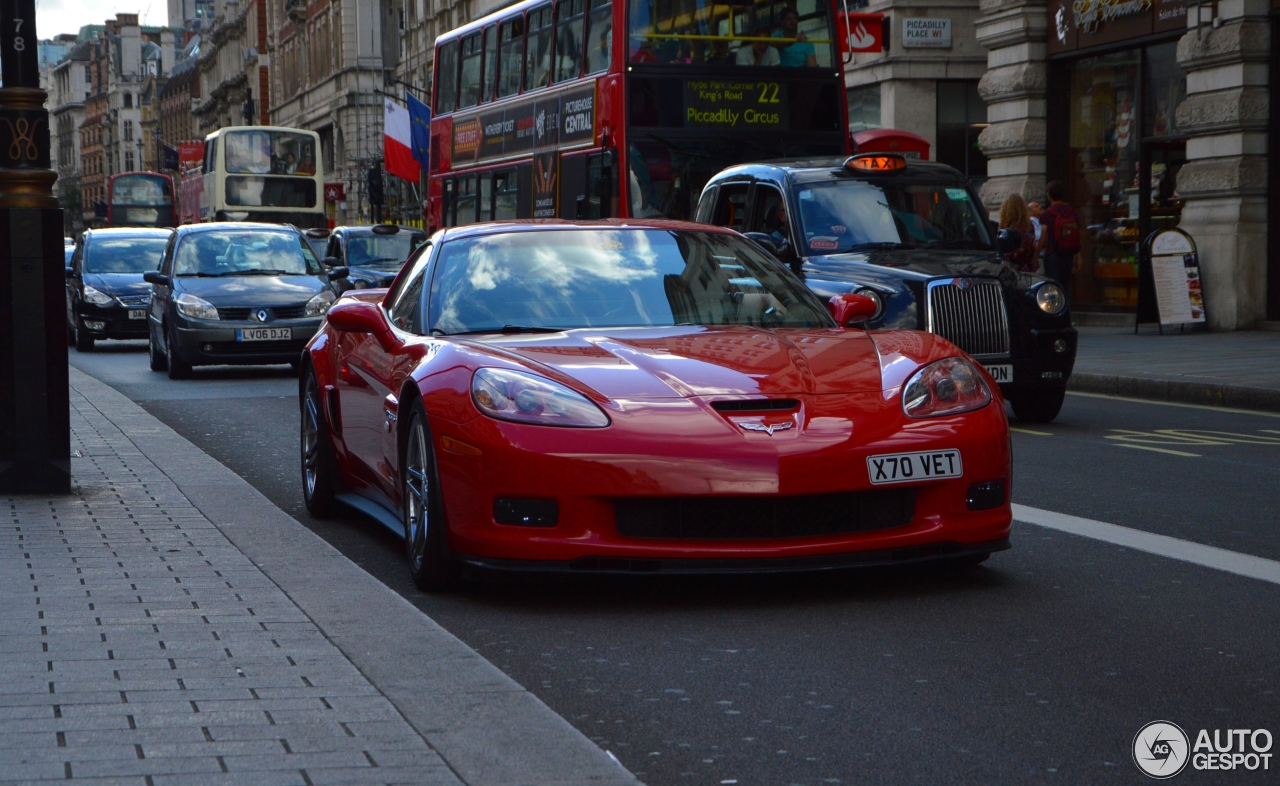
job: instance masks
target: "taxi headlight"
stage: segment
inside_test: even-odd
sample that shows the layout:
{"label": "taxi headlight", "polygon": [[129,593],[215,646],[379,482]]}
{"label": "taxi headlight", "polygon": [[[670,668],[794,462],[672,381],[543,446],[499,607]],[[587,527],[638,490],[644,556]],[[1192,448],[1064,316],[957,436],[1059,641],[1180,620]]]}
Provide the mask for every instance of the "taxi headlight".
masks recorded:
{"label": "taxi headlight", "polygon": [[969,361],[957,356],[935,362],[917,371],[903,387],[902,408],[909,417],[918,418],[957,414],[982,408],[991,401],[991,394],[982,376]]}
{"label": "taxi headlight", "polygon": [[108,305],[114,302],[114,298],[86,283],[83,288],[83,299],[87,302],[96,305]]}
{"label": "taxi headlight", "polygon": [[306,305],[305,316],[309,317],[320,316],[326,314],[329,308],[336,299],[332,291],[326,289],[311,298]]}
{"label": "taxi headlight", "polygon": [[1056,315],[1061,313],[1067,305],[1067,300],[1064,292],[1057,284],[1047,283],[1037,288],[1035,297],[1038,306],[1045,314]]}
{"label": "taxi headlight", "polygon": [[474,373],[471,385],[472,400],[481,412],[493,418],[531,424],[569,427],[600,428],[610,425],[609,417],[587,398],[563,385],[536,374],[498,368],[481,368]]}
{"label": "taxi headlight", "polygon": [[178,311],[185,316],[198,319],[218,320],[219,316],[216,308],[209,302],[188,293],[181,293],[175,299],[175,305]]}
{"label": "taxi headlight", "polygon": [[876,305],[876,313],[866,321],[870,322],[876,320],[882,316],[884,309],[883,299],[877,291],[869,288],[862,288],[856,290],[854,294],[865,296],[873,301]]}

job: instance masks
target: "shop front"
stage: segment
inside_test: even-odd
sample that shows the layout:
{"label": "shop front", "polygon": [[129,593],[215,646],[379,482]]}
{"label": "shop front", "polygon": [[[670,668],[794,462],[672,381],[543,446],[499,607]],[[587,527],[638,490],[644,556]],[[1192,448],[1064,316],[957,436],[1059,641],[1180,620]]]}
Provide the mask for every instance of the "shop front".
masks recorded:
{"label": "shop front", "polygon": [[1178,39],[1186,32],[1185,7],[1161,0],[1051,0],[1049,7],[1049,84],[1065,88],[1048,92],[1048,117],[1065,120],[1046,124],[1047,178],[1066,182],[1070,201],[1085,228],[1078,268],[1071,283],[1073,307],[1077,312],[1133,312],[1137,305],[1139,248],[1142,240],[1156,230],[1178,225],[1183,203],[1177,191],[1177,174],[1186,160],[1186,138],[1177,128],[1176,109],[1186,97],[1186,77],[1176,57]]}

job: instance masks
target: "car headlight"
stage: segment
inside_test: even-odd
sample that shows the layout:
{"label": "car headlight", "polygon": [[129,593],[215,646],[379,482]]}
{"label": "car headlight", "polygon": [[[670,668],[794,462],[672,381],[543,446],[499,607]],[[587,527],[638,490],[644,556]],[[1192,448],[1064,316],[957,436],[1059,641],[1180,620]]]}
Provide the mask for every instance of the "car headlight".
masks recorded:
{"label": "car headlight", "polygon": [[481,368],[474,373],[471,385],[472,400],[481,412],[493,418],[530,424],[571,427],[600,428],[610,425],[609,417],[587,398],[563,385],[536,374],[496,368]]}
{"label": "car headlight", "polygon": [[932,363],[916,372],[904,385],[902,397],[902,408],[909,417],[919,418],[956,414],[978,409],[987,405],[991,400],[991,394],[982,376],[969,361],[957,356]]}
{"label": "car headlight", "polygon": [[868,288],[860,288],[855,291],[854,294],[865,296],[873,301],[876,305],[876,311],[874,315],[866,321],[868,322],[876,320],[883,314],[884,306],[883,300],[879,293],[872,289]]}
{"label": "car headlight", "polygon": [[114,302],[113,297],[85,283],[83,290],[83,299],[87,302],[96,305],[108,305]]}
{"label": "car headlight", "polygon": [[1067,304],[1067,300],[1064,292],[1058,285],[1051,283],[1045,283],[1036,290],[1036,301],[1039,308],[1047,314],[1056,315],[1063,311]]}
{"label": "car headlight", "polygon": [[175,298],[175,304],[178,311],[185,316],[199,319],[218,320],[219,316],[216,308],[210,303],[196,296],[186,293],[182,293]]}
{"label": "car headlight", "polygon": [[309,317],[325,315],[336,298],[331,290],[325,289],[313,297],[307,302],[305,310],[305,316]]}

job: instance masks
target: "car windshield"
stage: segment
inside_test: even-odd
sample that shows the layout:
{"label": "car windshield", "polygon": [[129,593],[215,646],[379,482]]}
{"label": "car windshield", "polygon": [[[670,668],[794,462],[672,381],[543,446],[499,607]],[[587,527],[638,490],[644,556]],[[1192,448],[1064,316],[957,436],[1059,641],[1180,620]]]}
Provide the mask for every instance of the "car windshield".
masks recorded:
{"label": "car windshield", "polygon": [[430,292],[431,331],[447,334],[597,327],[697,325],[740,325],[760,328],[834,326],[824,308],[784,267],[738,237],[721,233],[648,229],[522,231],[463,239],[443,244]]}
{"label": "car windshield", "polygon": [[973,202],[967,189],[943,184],[924,184],[905,181],[872,182],[842,180],[833,182],[800,185],[793,189],[804,246],[800,253],[808,255],[836,253],[864,248],[886,247],[991,249],[992,245],[982,212]]}
{"label": "car windshield", "polygon": [[372,265],[392,263],[403,263],[412,251],[423,240],[422,236],[402,231],[394,235],[374,235],[349,237],[347,241],[346,264],[353,266]]}
{"label": "car windshield", "polygon": [[230,229],[190,233],[182,239],[177,248],[174,265],[174,275],[183,276],[290,275],[315,275],[321,273],[321,267],[313,252],[296,233],[266,230]]}
{"label": "car windshield", "polygon": [[110,273],[139,274],[159,268],[168,237],[122,237],[90,238],[85,246],[84,257],[84,272],[103,274]]}

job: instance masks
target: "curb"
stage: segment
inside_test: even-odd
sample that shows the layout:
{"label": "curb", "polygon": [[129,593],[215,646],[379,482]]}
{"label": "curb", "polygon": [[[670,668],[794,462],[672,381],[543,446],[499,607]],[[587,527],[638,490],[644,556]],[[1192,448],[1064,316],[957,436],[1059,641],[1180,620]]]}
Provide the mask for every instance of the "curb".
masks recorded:
{"label": "curb", "polygon": [[69,383],[124,434],[233,545],[296,605],[432,747],[462,782],[474,786],[639,786],[639,781],[616,760],[531,693],[405,599],[372,576],[268,500],[249,483],[111,387],[72,366]]}
{"label": "curb", "polygon": [[1280,390],[1218,383],[1190,382],[1166,379],[1074,372],[1068,382],[1068,390],[1133,398],[1273,412],[1280,412]]}

